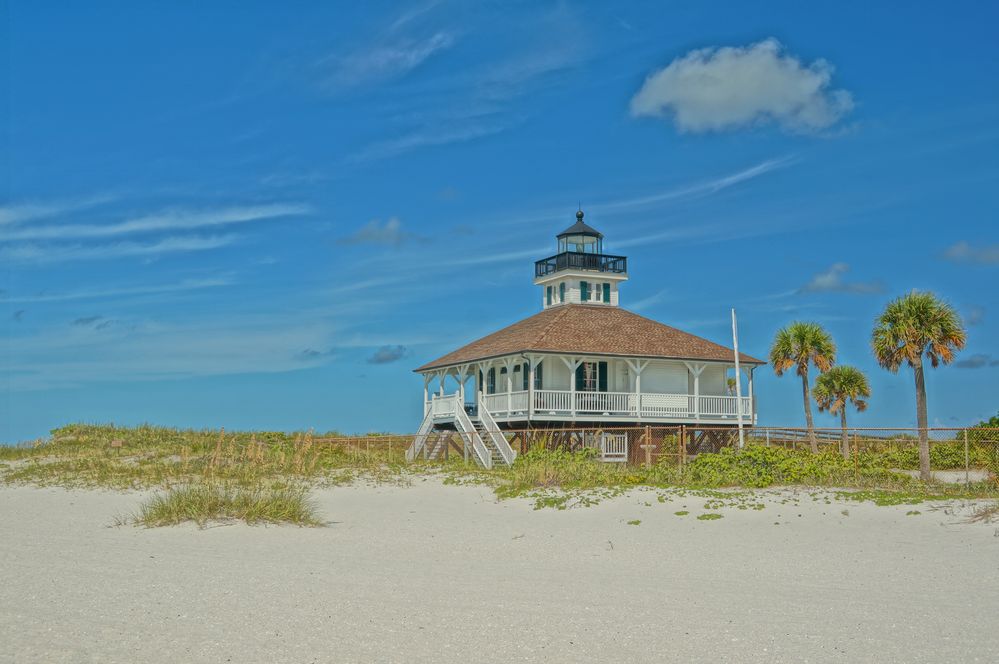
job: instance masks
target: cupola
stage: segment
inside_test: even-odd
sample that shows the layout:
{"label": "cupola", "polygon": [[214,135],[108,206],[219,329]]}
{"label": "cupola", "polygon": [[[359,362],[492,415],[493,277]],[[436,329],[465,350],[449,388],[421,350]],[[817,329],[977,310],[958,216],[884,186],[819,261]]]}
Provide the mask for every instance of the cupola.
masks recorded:
{"label": "cupola", "polygon": [[584,212],[579,210],[574,224],[556,236],[557,254],[536,262],[534,284],[541,286],[543,309],[566,304],[580,304],[610,306],[617,306],[619,302],[618,285],[627,279],[627,257],[605,254],[603,250],[603,234],[584,222]]}

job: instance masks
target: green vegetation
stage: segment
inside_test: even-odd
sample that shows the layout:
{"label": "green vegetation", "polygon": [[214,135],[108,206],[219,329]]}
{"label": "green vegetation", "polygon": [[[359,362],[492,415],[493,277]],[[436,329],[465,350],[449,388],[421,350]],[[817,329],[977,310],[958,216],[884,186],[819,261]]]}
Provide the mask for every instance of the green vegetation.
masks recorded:
{"label": "green vegetation", "polygon": [[927,482],[931,477],[931,463],[927,429],[928,425],[923,357],[928,357],[932,367],[950,363],[966,343],[966,334],[960,318],[954,309],[931,293],[914,291],[890,302],[877,320],[872,336],[872,349],[875,357],[881,366],[894,373],[905,363],[912,367],[915,384],[920,467],[921,478]]}
{"label": "green vegetation", "polygon": [[827,372],[835,363],[836,347],[830,334],[817,323],[803,322],[795,322],[777,331],[769,353],[770,362],[777,376],[782,376],[787,370],[794,368],[802,381],[803,401],[811,451],[817,454],[818,444],[814,429],[809,392],[809,365],[813,364],[821,372]]}
{"label": "green vegetation", "polygon": [[[76,424],[57,430],[49,442],[11,452],[0,466],[0,482],[119,489],[158,489],[168,492],[147,506],[140,523],[175,523],[181,514],[200,523],[215,516],[267,522],[267,514],[300,514],[289,508],[296,493],[311,487],[345,483],[360,479],[379,481],[409,481],[413,473],[434,473],[451,484],[491,486],[500,498],[527,497],[536,507],[561,509],[589,505],[638,487],[666,489],[658,495],[659,503],[686,492],[709,500],[703,508],[763,509],[750,493],[730,489],[807,486],[865,490],[851,495],[883,504],[901,504],[917,498],[999,497],[999,486],[993,481],[963,486],[924,482],[895,470],[919,467],[915,439],[868,440],[849,461],[833,450],[814,455],[806,450],[764,446],[752,437],[745,449],[723,448],[719,453],[702,453],[681,464],[675,456],[666,456],[650,467],[601,463],[591,448],[578,452],[539,447],[519,456],[514,466],[485,470],[464,463],[460,453],[435,462],[405,464],[405,450],[412,438],[405,436],[344,437],[337,435],[187,431],[147,426],[132,428]],[[964,467],[964,437],[934,443],[931,454],[935,469]],[[968,446],[972,466],[999,470],[999,445]],[[280,519],[294,523],[309,523],[305,515]],[[262,503],[276,503],[272,512]]]}
{"label": "green vegetation", "polygon": [[864,411],[871,393],[868,379],[860,370],[850,366],[842,365],[832,368],[818,377],[813,394],[820,411],[828,410],[832,414],[840,413],[841,422],[841,453],[844,459],[849,459],[850,451],[847,423],[847,406],[851,401],[858,412]]}
{"label": "green vegetation", "polygon": [[717,520],[723,518],[723,515],[719,513],[705,513],[696,517],[697,519],[702,521]]}
{"label": "green vegetation", "polygon": [[641,520],[635,519],[636,520],[631,520],[627,521],[627,525],[632,525],[636,526],[641,524]]}
{"label": "green vegetation", "polygon": [[266,523],[288,523],[303,526],[318,526],[323,525],[305,487],[248,488],[221,483],[203,482],[174,488],[162,494],[157,494],[143,503],[134,518],[135,523],[149,527],[172,525],[192,521],[203,527],[210,521],[241,520],[249,524]]}

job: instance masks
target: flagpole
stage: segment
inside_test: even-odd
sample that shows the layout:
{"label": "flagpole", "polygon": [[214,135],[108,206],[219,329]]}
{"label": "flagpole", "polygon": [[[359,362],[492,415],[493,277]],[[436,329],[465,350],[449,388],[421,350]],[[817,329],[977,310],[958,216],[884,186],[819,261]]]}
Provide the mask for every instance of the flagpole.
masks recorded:
{"label": "flagpole", "polygon": [[739,356],[738,343],[738,337],[736,311],[733,307],[731,311],[732,323],[732,329],[735,367],[736,395],[737,399],[736,404],[736,408],[739,438],[739,449],[743,448],[745,443],[744,436],[742,413],[741,380]]}

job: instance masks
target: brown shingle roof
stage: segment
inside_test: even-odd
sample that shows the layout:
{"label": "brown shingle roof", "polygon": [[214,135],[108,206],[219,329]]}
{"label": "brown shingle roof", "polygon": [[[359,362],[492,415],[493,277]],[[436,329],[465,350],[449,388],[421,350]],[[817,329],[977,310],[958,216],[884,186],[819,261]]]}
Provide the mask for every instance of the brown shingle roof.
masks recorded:
{"label": "brown shingle roof", "polygon": [[[551,352],[634,357],[729,361],[733,359],[733,351],[721,345],[646,318],[618,307],[595,305],[568,304],[550,308],[471,343],[418,368],[416,372],[522,352]],[[765,364],[765,362],[740,352],[740,361],[750,364]]]}

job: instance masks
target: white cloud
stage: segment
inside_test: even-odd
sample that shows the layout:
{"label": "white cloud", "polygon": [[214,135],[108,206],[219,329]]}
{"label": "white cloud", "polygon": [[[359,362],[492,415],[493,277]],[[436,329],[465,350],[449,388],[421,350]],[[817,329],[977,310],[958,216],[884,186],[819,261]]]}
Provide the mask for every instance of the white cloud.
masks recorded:
{"label": "white cloud", "polygon": [[305,204],[270,204],[264,205],[231,207],[214,210],[178,210],[140,217],[113,224],[76,224],[48,225],[17,229],[0,235],[0,241],[51,240],[60,240],[72,238],[99,238],[147,232],[172,231],[236,224],[308,213],[311,209]]}
{"label": "white cloud", "polygon": [[948,260],[959,263],[970,263],[986,265],[999,265],[999,244],[988,245],[986,244],[981,244],[974,246],[965,241],[960,241],[948,248],[944,253],[944,257]]}
{"label": "white cloud", "polygon": [[883,292],[884,288],[879,282],[846,282],[843,277],[850,269],[848,264],[840,262],[832,265],[826,271],[818,273],[806,284],[800,289],[800,293],[831,292],[855,293],[859,294]]}
{"label": "white cloud", "polygon": [[185,236],[167,237],[157,241],[148,243],[126,242],[91,246],[77,245],[46,245],[28,244],[9,247],[0,247],[0,261],[14,263],[41,263],[62,262],[78,260],[103,260],[117,258],[145,256],[146,257],[169,253],[175,253],[215,249],[232,243],[239,237],[234,235],[220,236]]}
{"label": "white cloud", "polygon": [[770,122],[775,122],[785,129],[797,132],[815,131],[832,126],[854,107],[852,96],[845,90],[831,88],[832,66],[822,58],[806,66],[799,58],[785,52],[777,40],[772,38],[744,47],[725,47],[694,50],[674,60],[666,67],[651,74],[631,101],[631,113],[635,116],[671,116],[678,130],[684,132],[721,131]]}

